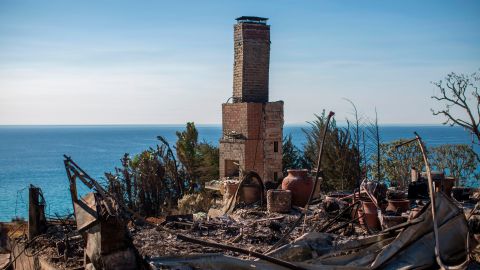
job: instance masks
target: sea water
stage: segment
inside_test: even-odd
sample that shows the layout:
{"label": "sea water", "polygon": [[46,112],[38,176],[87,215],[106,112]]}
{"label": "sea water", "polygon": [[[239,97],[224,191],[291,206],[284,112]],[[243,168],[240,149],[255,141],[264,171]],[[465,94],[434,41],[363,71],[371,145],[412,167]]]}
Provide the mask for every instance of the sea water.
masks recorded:
{"label": "sea water", "polygon": [[[124,153],[136,154],[157,144],[157,135],[163,136],[173,145],[176,140],[175,132],[184,129],[184,125],[116,126],[0,126],[0,221],[9,221],[13,216],[27,217],[28,185],[32,184],[41,188],[47,203],[46,213],[52,217],[56,214],[63,215],[71,211],[72,206],[68,186],[68,182],[63,162],[63,154],[68,155],[91,176],[101,182],[105,181],[103,173],[113,171],[116,166],[120,166],[120,159]],[[402,138],[413,138],[413,132],[417,131],[429,146],[449,143],[456,144],[462,143],[471,144],[471,138],[468,133],[461,128],[441,126],[382,126],[380,129],[383,143]],[[199,140],[217,144],[221,134],[221,125],[198,125]],[[308,126],[294,125],[286,125],[284,129],[284,135],[291,134],[296,145],[301,148],[305,141],[305,137],[301,129]],[[87,188],[79,184],[80,193],[88,192]]]}

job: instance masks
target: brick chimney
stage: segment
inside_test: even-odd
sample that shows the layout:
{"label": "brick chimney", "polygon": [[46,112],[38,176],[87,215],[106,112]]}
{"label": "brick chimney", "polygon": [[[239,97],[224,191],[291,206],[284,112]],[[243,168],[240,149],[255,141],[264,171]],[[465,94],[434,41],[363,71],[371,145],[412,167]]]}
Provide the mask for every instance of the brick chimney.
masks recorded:
{"label": "brick chimney", "polygon": [[267,19],[258,17],[246,16],[236,18],[237,22],[234,26],[234,68],[233,91],[233,98],[234,102],[256,102],[263,103],[268,102],[269,68],[270,52],[270,26],[266,24]]}
{"label": "brick chimney", "polygon": [[244,16],[237,19],[234,29],[234,70],[232,103],[222,103],[222,130],[223,134],[220,140],[220,178],[231,177],[242,177],[243,172],[254,171],[258,173],[264,181],[279,181],[282,175],[282,149],[283,127],[283,101],[269,102],[268,94],[270,43],[270,26],[266,24],[267,18]]}

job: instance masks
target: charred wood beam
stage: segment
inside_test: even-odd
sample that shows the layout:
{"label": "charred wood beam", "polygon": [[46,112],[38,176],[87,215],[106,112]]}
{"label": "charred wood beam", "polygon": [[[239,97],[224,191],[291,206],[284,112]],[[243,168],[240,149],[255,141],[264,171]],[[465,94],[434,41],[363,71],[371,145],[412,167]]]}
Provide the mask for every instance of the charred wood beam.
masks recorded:
{"label": "charred wood beam", "polygon": [[189,237],[181,234],[177,234],[177,239],[188,242],[205,246],[227,250],[255,257],[269,262],[278,265],[291,269],[296,270],[307,270],[307,269],[286,261],[269,256],[253,251],[240,248],[223,244],[206,241]]}
{"label": "charred wood beam", "polygon": [[322,228],[317,231],[322,232],[328,228],[334,223],[342,217],[345,213],[351,209],[356,205],[360,203],[360,201],[356,201],[356,202],[352,204],[344,209],[335,217],[326,224],[327,225],[322,226]]}
{"label": "charred wood beam", "polygon": [[350,224],[357,221],[364,216],[360,216],[356,218],[344,223],[337,226],[328,230],[327,229],[327,233],[332,233],[338,230],[346,227]]}

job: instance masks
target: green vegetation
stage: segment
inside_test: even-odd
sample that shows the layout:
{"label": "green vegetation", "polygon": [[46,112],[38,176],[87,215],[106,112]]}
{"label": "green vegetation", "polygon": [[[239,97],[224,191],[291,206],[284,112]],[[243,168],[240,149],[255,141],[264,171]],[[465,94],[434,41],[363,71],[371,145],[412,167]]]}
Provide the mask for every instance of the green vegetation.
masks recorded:
{"label": "green vegetation", "polygon": [[302,152],[294,145],[291,134],[288,134],[290,135],[284,137],[282,145],[282,154],[283,152],[282,161],[282,165],[284,173],[284,177],[286,174],[287,170],[292,169],[297,169],[303,167],[303,161]]}
{"label": "green vegetation", "polygon": [[[378,119],[375,114],[375,120],[359,119],[355,106],[355,119],[353,127],[347,119],[347,127],[338,127],[333,120],[328,128],[325,149],[325,158],[322,165],[323,177],[322,187],[323,191],[338,190],[353,190],[361,180],[366,178],[389,182],[391,186],[405,188],[409,183],[411,176],[411,167],[424,171],[424,163],[419,146],[416,142],[397,148],[396,146],[402,143],[405,139],[398,140],[387,143],[382,143],[378,124]],[[478,156],[471,146],[462,144],[458,145],[447,144],[429,148],[428,156],[433,169],[444,172],[448,175],[456,178],[464,184],[469,180],[479,180],[480,176],[477,171],[479,165]],[[306,168],[314,171],[318,154],[318,148],[326,119],[325,113],[319,116],[315,115],[314,121],[308,122],[310,126],[303,130],[307,140],[301,151],[293,143],[290,135],[285,137],[283,143],[283,165],[285,170],[292,168]]]}
{"label": "green vegetation", "polygon": [[[333,190],[351,190],[358,185],[358,182],[361,178],[361,171],[359,166],[361,157],[357,146],[352,138],[349,128],[345,128],[337,127],[335,120],[332,120],[327,130],[324,157],[321,169],[323,173],[322,189],[326,191]],[[327,118],[325,111],[320,115],[315,115],[315,119],[309,123],[311,127],[303,129],[307,141],[303,148],[303,164],[306,169],[315,169],[318,156],[318,147],[323,138],[323,131]]]}
{"label": "green vegetation", "polygon": [[[398,148],[394,147],[406,141],[404,140],[397,140],[392,142],[381,144],[380,147],[382,155],[380,157],[380,162],[376,162],[376,158],[376,156],[372,158],[375,162],[372,163],[372,174],[375,179],[389,180],[391,186],[395,186],[401,188],[408,186],[408,182],[411,177],[411,168],[423,169],[424,163],[419,145],[416,142],[408,144]],[[377,170],[377,164],[380,164],[380,170]]]}
{"label": "green vegetation", "polygon": [[[156,147],[146,150],[132,158],[126,153],[121,160],[122,168],[115,168],[115,172],[105,174],[108,181],[108,189],[132,209],[146,216],[156,216],[177,206],[179,200],[185,195],[203,192],[205,181],[218,178],[218,148],[205,142],[198,144],[198,131],[193,123],[187,123],[185,131],[177,131],[176,156],[165,138],[158,136],[159,143]],[[188,205],[194,197],[196,201],[198,196],[190,196],[182,201],[182,205]]]}
{"label": "green vegetation", "polygon": [[176,204],[177,199],[182,195],[182,184],[178,167],[168,144],[161,144],[156,147],[146,150],[132,158],[126,153],[121,160],[122,164],[122,168],[115,168],[115,173],[105,173],[108,183],[108,188],[118,199],[123,201],[127,206],[143,215],[148,216],[157,215]]}
{"label": "green vegetation", "polygon": [[438,170],[446,172],[458,180],[463,181],[459,184],[466,184],[465,180],[474,180],[472,179],[480,180],[480,175],[476,171],[479,164],[474,151],[471,146],[463,144],[446,144],[430,148],[434,167]]}

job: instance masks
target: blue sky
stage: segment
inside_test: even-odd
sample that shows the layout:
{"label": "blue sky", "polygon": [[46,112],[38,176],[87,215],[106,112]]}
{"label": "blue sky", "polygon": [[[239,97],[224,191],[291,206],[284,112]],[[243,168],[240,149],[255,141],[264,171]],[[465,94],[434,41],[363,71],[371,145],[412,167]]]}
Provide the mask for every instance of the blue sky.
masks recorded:
{"label": "blue sky", "polygon": [[338,121],[351,116],[351,107],[343,98],[351,99],[364,117],[372,117],[376,107],[381,124],[440,124],[442,119],[431,115],[430,108],[437,105],[429,97],[437,91],[430,82],[442,79],[448,72],[471,73],[480,69],[480,1],[152,1],[18,1],[2,0],[0,4],[0,124],[167,124],[191,121],[206,124],[221,122],[221,103],[227,100],[232,91],[233,45],[233,25],[237,16],[248,15],[268,17],[271,28],[270,100],[285,100],[285,123],[303,123],[324,109],[336,111]]}

